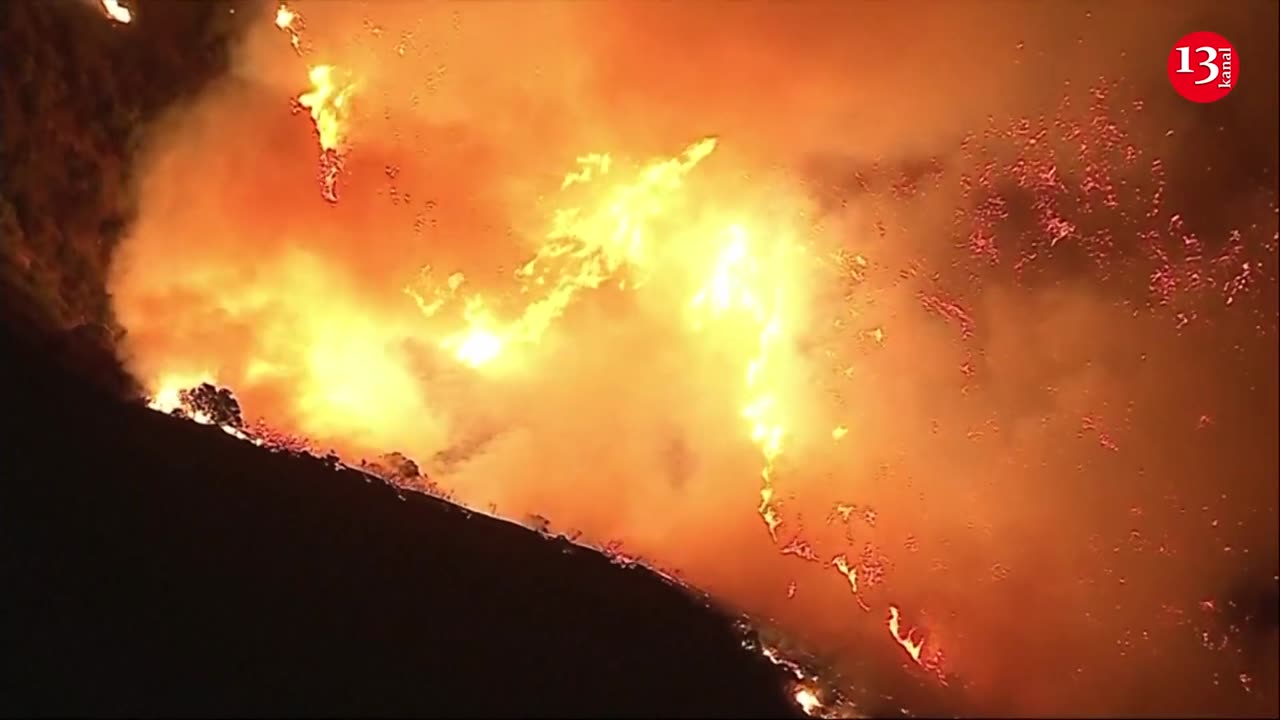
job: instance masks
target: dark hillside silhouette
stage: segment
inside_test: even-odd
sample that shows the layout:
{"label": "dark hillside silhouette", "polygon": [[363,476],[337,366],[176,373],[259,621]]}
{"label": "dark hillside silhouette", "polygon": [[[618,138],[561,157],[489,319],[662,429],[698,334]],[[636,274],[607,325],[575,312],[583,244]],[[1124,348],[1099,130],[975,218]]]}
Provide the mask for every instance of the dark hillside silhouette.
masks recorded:
{"label": "dark hillside silhouette", "polygon": [[781,716],[800,712],[787,697],[787,673],[743,645],[730,619],[648,571],[623,568],[597,553],[421,495],[404,493],[352,470],[334,470],[318,459],[261,449],[207,427],[118,401],[30,351],[28,342],[6,331],[0,394],[4,399],[0,510],[0,659],[0,714],[251,715],[603,714],[613,716]]}

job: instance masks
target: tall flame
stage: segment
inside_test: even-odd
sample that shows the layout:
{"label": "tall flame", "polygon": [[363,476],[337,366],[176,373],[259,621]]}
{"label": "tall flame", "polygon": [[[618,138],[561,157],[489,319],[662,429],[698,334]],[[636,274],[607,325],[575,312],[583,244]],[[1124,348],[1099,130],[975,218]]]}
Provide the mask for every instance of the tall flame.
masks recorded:
{"label": "tall flame", "polygon": [[747,317],[755,329],[755,350],[745,364],[744,383],[747,396],[741,413],[748,422],[751,440],[756,444],[763,458],[758,511],[775,543],[781,522],[774,496],[775,465],[782,450],[785,427],[782,421],[777,392],[770,382],[771,360],[781,336],[781,285],[765,283],[767,276],[752,253],[749,235],[743,226],[735,224],[726,228],[724,246],[711,272],[708,284],[693,297],[690,305],[693,310],[713,318],[732,312]]}
{"label": "tall flame", "polygon": [[349,82],[340,82],[335,76],[335,68],[330,65],[317,65],[310,68],[308,75],[311,86],[310,90],[301,94],[297,99],[298,103],[309,111],[318,133],[321,149],[328,151],[339,151],[346,136],[346,127],[350,96],[354,90],[354,85]]}
{"label": "tall flame", "polygon": [[335,68],[330,65],[316,65],[309,69],[310,90],[297,97],[297,105],[308,110],[316,128],[321,149],[320,176],[323,196],[332,203],[337,201],[337,180],[342,170],[350,97],[356,87],[350,82],[341,82],[335,78]]}

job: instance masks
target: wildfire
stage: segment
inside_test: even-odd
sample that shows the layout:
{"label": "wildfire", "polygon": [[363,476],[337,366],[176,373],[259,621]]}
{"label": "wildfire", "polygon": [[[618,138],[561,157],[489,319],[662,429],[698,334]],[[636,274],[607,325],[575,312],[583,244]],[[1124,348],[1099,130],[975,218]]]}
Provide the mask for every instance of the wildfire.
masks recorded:
{"label": "wildfire", "polygon": [[128,8],[121,4],[119,0],[101,0],[101,6],[109,18],[121,24],[128,24],[132,22],[133,14]]}
{"label": "wildfire", "polygon": [[[520,348],[539,344],[576,301],[605,286],[639,292],[652,284],[661,286],[675,321],[686,322],[726,359],[733,385],[724,409],[737,411],[732,431],[758,470],[758,514],[776,546],[784,520],[777,487],[780,461],[802,424],[788,414],[787,354],[803,331],[794,319],[793,289],[804,285],[783,259],[800,248],[800,240],[767,224],[744,203],[725,209],[690,190],[687,180],[718,148],[717,137],[703,137],[674,155],[635,166],[602,152],[581,155],[559,183],[558,207],[547,216],[547,228],[509,278],[512,287],[506,293],[477,288],[462,272],[451,272],[442,283],[425,267],[418,282],[405,290],[422,314],[404,334],[438,347],[464,367],[495,374],[520,355]],[[404,400],[418,392],[413,372],[391,356],[385,340],[359,312],[333,304],[301,323],[259,332],[289,337],[290,352],[299,347],[305,359],[290,366],[290,357],[253,358],[249,367],[300,378],[294,392],[298,413],[312,426],[342,436],[354,419],[367,426],[398,425],[407,437],[421,405]],[[324,199],[334,203],[350,135],[351,101],[357,86],[336,64],[317,64],[308,68],[309,87],[295,97],[296,108],[308,111],[320,146],[320,178]],[[207,377],[173,377],[158,382],[148,406],[165,413],[181,411],[196,422],[215,424],[209,415],[186,406],[183,390],[209,381]],[[898,606],[889,606],[889,631],[896,642],[921,666],[924,640],[902,631]],[[302,55],[300,15],[285,4],[277,6],[273,24],[288,35],[294,51]],[[859,566],[840,553],[829,563],[845,578],[858,604],[869,612],[860,592]],[[813,686],[797,684],[793,698],[808,715],[829,712]],[[780,552],[821,564],[818,553],[797,537]],[[776,658],[766,647],[765,656],[792,669],[802,684],[810,678],[796,666]],[[829,431],[833,441],[843,441],[851,431],[842,424]],[[878,345],[885,342],[883,329],[861,331]],[[324,292],[309,286],[296,295],[315,300]],[[304,273],[309,281],[323,288],[322,272]],[[255,442],[238,428],[221,425],[228,433]],[[869,569],[861,584],[872,586],[877,581]],[[855,265],[865,271],[868,262],[857,255]]]}

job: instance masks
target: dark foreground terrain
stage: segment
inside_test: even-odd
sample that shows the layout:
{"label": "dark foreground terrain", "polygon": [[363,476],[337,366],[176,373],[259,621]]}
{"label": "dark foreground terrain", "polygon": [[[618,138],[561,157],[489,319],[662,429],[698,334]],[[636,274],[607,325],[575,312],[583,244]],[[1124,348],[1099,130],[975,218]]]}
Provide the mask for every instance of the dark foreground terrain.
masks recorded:
{"label": "dark foreground terrain", "polygon": [[119,401],[68,374],[40,344],[4,329],[0,395],[5,402],[0,453],[0,714],[293,715],[553,714],[763,716],[795,715],[782,670],[743,647],[729,619],[649,572],[618,567],[605,557],[416,493],[405,495],[351,470],[335,471],[319,460],[260,449],[220,432]]}

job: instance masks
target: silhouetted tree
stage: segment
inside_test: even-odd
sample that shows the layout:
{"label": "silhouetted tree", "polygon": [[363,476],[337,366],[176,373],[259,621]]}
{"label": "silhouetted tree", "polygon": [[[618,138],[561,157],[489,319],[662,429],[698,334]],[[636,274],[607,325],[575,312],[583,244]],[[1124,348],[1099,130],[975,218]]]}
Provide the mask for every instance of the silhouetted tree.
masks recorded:
{"label": "silhouetted tree", "polygon": [[391,452],[380,456],[375,460],[361,460],[360,467],[370,474],[378,477],[393,485],[431,493],[438,490],[430,479],[424,475],[416,462],[399,452]]}
{"label": "silhouetted tree", "polygon": [[193,415],[202,414],[211,422],[218,425],[224,425],[243,429],[244,423],[240,407],[231,391],[205,383],[197,387],[179,392],[179,397],[185,410]]}
{"label": "silhouetted tree", "polygon": [[397,478],[408,481],[417,481],[421,476],[420,469],[413,460],[398,452],[392,452],[382,456],[379,460],[379,464],[386,468],[388,472]]}

